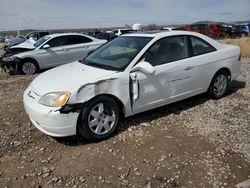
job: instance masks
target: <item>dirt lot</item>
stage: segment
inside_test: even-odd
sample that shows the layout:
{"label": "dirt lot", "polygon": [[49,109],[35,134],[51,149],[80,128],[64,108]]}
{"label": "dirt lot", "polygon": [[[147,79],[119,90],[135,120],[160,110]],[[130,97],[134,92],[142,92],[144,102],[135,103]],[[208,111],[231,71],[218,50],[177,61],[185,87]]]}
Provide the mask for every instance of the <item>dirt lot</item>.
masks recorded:
{"label": "dirt lot", "polygon": [[0,74],[0,163],[0,187],[66,187],[153,187],[233,187],[237,184],[250,178],[250,82],[250,59],[245,58],[241,60],[242,72],[238,80],[232,83],[227,96],[217,101],[207,99],[204,95],[201,95],[123,120],[117,134],[108,140],[97,143],[90,143],[78,137],[71,137],[60,139],[54,139],[40,132],[32,125],[24,111],[22,103],[22,93],[36,75],[32,76],[10,76],[2,72]]}

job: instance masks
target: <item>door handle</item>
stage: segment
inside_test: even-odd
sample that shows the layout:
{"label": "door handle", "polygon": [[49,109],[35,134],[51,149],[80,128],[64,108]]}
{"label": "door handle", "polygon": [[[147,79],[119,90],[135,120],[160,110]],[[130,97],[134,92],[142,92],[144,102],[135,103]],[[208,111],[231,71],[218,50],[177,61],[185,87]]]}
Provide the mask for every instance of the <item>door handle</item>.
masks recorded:
{"label": "door handle", "polygon": [[189,66],[185,67],[185,70],[187,71],[193,69],[193,66]]}

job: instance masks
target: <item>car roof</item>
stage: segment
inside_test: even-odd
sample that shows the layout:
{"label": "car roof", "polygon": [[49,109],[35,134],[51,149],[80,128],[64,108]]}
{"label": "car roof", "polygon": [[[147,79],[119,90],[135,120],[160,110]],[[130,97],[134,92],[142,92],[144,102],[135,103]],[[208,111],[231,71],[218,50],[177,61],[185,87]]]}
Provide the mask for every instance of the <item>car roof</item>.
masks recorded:
{"label": "car roof", "polygon": [[[66,36],[73,35],[86,36],[86,35],[79,33],[56,33],[47,35],[45,35],[49,37],[53,37]],[[88,37],[89,37],[89,36],[88,35]]]}
{"label": "car roof", "polygon": [[202,34],[195,32],[188,31],[174,30],[170,31],[162,30],[160,30],[155,31],[147,31],[128,34],[125,34],[120,37],[126,36],[125,37],[131,36],[134,37],[149,37],[153,38],[158,39],[170,36],[185,35],[194,36],[202,39],[208,42],[216,48],[218,49],[222,47],[220,43]]}
{"label": "car roof", "polygon": [[121,36],[128,36],[145,37],[158,37],[180,35],[196,35],[198,34],[194,32],[184,31],[177,30],[171,31],[161,30],[158,30],[154,31],[148,31],[138,32],[129,34],[125,34]]}

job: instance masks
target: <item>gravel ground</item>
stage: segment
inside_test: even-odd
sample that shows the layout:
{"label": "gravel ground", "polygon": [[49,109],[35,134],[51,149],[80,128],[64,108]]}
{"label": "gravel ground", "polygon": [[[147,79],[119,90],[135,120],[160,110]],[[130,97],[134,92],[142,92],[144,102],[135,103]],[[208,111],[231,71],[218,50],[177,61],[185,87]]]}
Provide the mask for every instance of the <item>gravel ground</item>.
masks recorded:
{"label": "gravel ground", "polygon": [[0,76],[0,156],[0,187],[113,187],[233,187],[237,184],[250,178],[250,83],[250,59],[245,58],[241,60],[242,72],[239,78],[231,84],[227,96],[217,101],[207,99],[205,95],[201,95],[173,104],[131,117],[122,121],[119,130],[112,138],[98,143],[90,143],[80,137],[70,137],[58,139],[47,136],[36,129],[30,122],[24,111],[22,103],[22,93],[36,75],[32,76],[10,76],[1,71]]}

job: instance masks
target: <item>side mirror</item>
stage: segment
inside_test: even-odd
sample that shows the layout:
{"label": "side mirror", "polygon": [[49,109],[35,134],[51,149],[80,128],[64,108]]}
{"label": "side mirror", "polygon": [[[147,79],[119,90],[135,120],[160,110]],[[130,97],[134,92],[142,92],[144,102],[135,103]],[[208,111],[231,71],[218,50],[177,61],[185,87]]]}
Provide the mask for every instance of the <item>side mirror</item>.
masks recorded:
{"label": "side mirror", "polygon": [[47,49],[51,47],[50,46],[49,44],[45,44],[43,47],[43,49]]}
{"label": "side mirror", "polygon": [[155,69],[154,68],[150,63],[143,61],[141,62],[140,62],[135,66],[133,67],[131,71],[133,72],[138,71],[140,71],[146,74],[151,75],[149,74],[153,74],[155,73]]}

